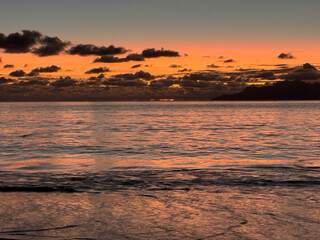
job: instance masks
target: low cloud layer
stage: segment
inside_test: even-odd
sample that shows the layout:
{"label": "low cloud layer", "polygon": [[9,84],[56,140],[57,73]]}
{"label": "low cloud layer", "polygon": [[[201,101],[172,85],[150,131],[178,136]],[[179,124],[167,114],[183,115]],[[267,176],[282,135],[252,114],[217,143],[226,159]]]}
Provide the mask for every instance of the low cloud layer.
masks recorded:
{"label": "low cloud layer", "polygon": [[133,74],[131,73],[119,74],[111,76],[114,78],[118,78],[126,80],[132,80],[141,79],[150,80],[155,78],[156,77],[148,72],[142,71],[143,70],[139,71]]}

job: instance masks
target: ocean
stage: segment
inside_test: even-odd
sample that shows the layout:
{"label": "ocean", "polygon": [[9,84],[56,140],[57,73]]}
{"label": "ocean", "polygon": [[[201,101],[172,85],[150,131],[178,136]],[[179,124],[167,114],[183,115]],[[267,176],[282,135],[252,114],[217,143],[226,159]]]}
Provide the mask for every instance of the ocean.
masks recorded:
{"label": "ocean", "polygon": [[300,239],[319,239],[320,233],[320,101],[279,101],[275,102],[54,102],[0,103],[0,235],[1,239]]}

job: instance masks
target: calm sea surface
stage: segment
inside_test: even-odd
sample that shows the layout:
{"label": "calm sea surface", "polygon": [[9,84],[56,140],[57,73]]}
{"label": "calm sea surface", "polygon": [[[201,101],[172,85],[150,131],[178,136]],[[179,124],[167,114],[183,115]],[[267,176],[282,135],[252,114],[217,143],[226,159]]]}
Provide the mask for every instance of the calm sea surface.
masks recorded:
{"label": "calm sea surface", "polygon": [[0,103],[0,165],[2,170],[39,171],[59,170],[64,171],[93,171],[123,169],[201,168],[236,165],[276,165],[319,166],[317,161],[320,155],[320,102],[158,102],[90,102],[88,103]]}
{"label": "calm sea surface", "polygon": [[94,102],[76,103],[0,103],[0,235],[1,239],[146,239],[313,239],[318,240],[320,235],[320,102]]}

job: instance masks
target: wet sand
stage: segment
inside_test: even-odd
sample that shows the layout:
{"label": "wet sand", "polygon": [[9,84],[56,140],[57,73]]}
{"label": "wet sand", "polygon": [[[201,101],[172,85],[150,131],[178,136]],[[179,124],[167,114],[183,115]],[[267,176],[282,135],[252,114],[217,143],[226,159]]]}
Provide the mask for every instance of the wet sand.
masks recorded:
{"label": "wet sand", "polygon": [[280,239],[319,239],[320,233],[320,198],[319,194],[320,186],[308,187],[256,186],[203,186],[197,189],[151,190],[132,190],[108,192],[89,192],[75,193],[47,192],[0,192],[0,239],[161,239]]}

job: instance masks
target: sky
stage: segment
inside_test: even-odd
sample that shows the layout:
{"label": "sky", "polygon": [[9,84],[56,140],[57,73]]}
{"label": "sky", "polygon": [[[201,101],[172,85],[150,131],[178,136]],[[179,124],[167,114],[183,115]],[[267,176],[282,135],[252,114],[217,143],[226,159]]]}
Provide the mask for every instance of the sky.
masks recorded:
{"label": "sky", "polygon": [[[85,73],[92,69],[101,68],[104,77],[99,79],[100,83],[99,87],[109,89],[110,100],[114,98],[110,92],[126,88],[128,99],[143,99],[167,97],[178,99],[210,99],[210,89],[203,86],[201,91],[196,87],[191,88],[181,87],[181,79],[199,82],[203,78],[195,79],[190,74],[201,74],[221,75],[222,80],[204,78],[210,82],[233,85],[235,80],[225,81],[232,76],[230,72],[241,72],[243,80],[239,86],[222,90],[211,88],[211,94],[215,95],[238,90],[249,84],[264,83],[270,81],[288,79],[281,75],[287,74],[306,63],[310,63],[318,69],[318,62],[320,33],[317,29],[320,22],[319,14],[320,2],[315,0],[302,1],[294,0],[272,0],[268,1],[246,0],[157,0],[59,0],[52,1],[44,0],[2,0],[0,11],[0,32],[5,40],[2,44],[0,39],[0,77],[13,78],[14,81],[3,80],[2,86],[7,92],[20,83],[33,80],[49,81],[41,87],[50,87],[52,82],[63,78],[75,80],[74,85],[60,87],[59,92],[64,96],[61,92],[79,92],[78,83],[99,76],[92,73]],[[80,44],[89,44],[98,47],[114,45],[121,53],[109,55],[113,58],[113,62],[95,60],[104,55],[71,53],[69,49]],[[23,35],[22,30],[35,31],[40,33],[39,39],[26,50],[13,49],[9,35],[15,33]],[[142,94],[132,96],[131,91],[137,91],[134,83],[108,84],[109,79],[120,78],[119,74],[134,74],[140,71],[146,72],[155,77],[151,79],[139,78],[134,79],[142,90]],[[39,53],[39,48],[46,44],[46,36],[59,39],[60,50],[49,54]],[[150,82],[170,78],[179,78],[167,89],[150,90]],[[26,75],[39,67],[43,69],[53,65],[61,68],[55,72],[39,71],[37,76],[12,76],[12,72],[22,70]],[[273,71],[275,79],[268,79],[247,77],[251,74],[242,69]],[[128,53],[141,55],[145,49],[154,49],[155,56],[138,60],[127,58]],[[286,73],[283,66],[287,66]],[[280,74],[279,68],[283,70]]]}

